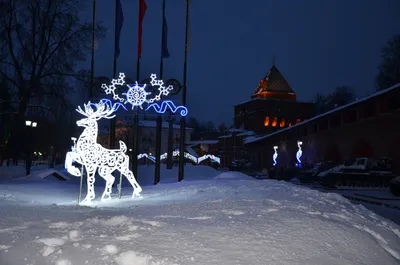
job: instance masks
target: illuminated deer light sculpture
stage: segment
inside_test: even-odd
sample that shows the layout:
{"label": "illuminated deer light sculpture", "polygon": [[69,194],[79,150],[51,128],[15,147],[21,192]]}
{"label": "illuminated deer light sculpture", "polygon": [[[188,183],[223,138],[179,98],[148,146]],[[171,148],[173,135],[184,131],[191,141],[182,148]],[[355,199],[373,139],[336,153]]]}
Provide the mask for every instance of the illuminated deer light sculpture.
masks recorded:
{"label": "illuminated deer light sculpture", "polygon": [[125,154],[127,150],[126,144],[122,141],[118,141],[120,145],[119,149],[106,149],[97,143],[98,129],[97,121],[103,118],[107,119],[111,119],[115,117],[114,113],[121,105],[119,103],[112,105],[110,101],[103,100],[98,103],[92,103],[84,104],[84,109],[78,107],[77,112],[87,117],[77,121],[77,125],[85,128],[74,145],[73,151],[67,152],[65,163],[65,167],[70,174],[78,177],[82,177],[79,169],[71,164],[75,161],[86,168],[87,176],[87,195],[81,204],[90,203],[95,197],[94,185],[96,172],[106,181],[105,189],[100,200],[107,200],[111,199],[112,187],[115,179],[112,173],[117,170],[128,179],[133,188],[133,197],[139,196],[142,189],[137,182],[132,172],[129,168],[129,156]]}

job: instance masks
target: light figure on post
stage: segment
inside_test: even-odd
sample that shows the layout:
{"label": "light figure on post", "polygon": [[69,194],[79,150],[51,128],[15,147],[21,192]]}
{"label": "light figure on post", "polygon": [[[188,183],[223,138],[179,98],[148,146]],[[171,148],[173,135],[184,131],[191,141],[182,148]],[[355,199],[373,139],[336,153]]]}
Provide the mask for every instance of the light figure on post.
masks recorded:
{"label": "light figure on post", "polygon": [[273,149],[274,147],[273,162],[273,166],[276,166],[277,165],[277,161],[278,153],[277,152],[278,146],[274,146]]}
{"label": "light figure on post", "polygon": [[298,152],[297,150],[296,157],[297,161],[296,166],[301,167],[302,163],[301,159],[302,155],[302,150],[301,145],[302,147],[302,141],[298,141],[297,143],[298,147]]}
{"label": "light figure on post", "polygon": [[129,168],[129,156],[125,154],[127,150],[126,144],[122,141],[118,141],[120,145],[119,149],[106,149],[97,143],[98,129],[98,125],[97,121],[103,118],[107,119],[111,119],[115,117],[115,113],[120,106],[125,107],[120,103],[113,104],[108,100],[104,99],[97,103],[92,103],[84,104],[84,110],[79,106],[76,111],[86,117],[77,121],[77,125],[84,128],[84,130],[75,143],[73,150],[67,153],[65,163],[65,167],[70,174],[79,177],[83,177],[80,171],[77,167],[73,166],[73,162],[79,163],[86,169],[87,175],[87,193],[86,197],[81,204],[89,203],[95,198],[94,185],[96,171],[106,182],[105,189],[100,200],[106,200],[111,199],[112,187],[115,179],[112,173],[117,170],[128,179],[133,188],[133,196],[139,196],[142,189],[138,184],[132,172]]}

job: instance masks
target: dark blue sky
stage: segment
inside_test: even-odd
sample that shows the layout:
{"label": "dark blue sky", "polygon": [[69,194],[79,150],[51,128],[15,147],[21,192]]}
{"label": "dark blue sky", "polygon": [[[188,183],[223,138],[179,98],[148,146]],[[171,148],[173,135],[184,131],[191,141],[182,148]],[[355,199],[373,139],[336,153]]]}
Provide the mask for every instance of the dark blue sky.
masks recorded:
{"label": "dark blue sky", "polygon": [[[224,122],[230,125],[233,119],[233,106],[249,99],[259,81],[266,73],[271,66],[273,55],[277,66],[287,79],[301,101],[310,100],[316,92],[331,92],[336,86],[349,85],[355,88],[360,97],[373,92],[381,48],[392,35],[400,33],[400,1],[396,0],[216,0],[193,0],[191,7],[191,46],[188,57],[188,101],[189,115],[204,120],[213,120],[216,124]],[[173,77],[182,80],[185,15],[185,0],[166,0],[166,12],[169,30],[168,43],[171,58],[165,59],[164,70],[164,79]],[[143,26],[143,45],[141,79],[159,71],[159,66],[161,35],[161,12],[162,0],[145,0],[148,7]],[[122,0],[125,20],[121,35],[121,54],[118,61],[118,70],[135,79],[137,54],[137,46],[138,0]],[[98,20],[109,29],[106,39],[102,40],[96,53],[96,75],[112,76],[113,59],[115,1],[97,0]],[[86,13],[90,18],[91,10]]]}

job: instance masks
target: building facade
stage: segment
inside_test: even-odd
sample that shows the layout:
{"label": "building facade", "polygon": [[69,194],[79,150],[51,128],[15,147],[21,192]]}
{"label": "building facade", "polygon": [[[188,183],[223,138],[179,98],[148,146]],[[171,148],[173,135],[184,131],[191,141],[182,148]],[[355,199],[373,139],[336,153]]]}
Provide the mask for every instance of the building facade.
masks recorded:
{"label": "building facade", "polygon": [[302,141],[302,161],[313,164],[320,161],[333,161],[338,163],[358,157],[388,157],[392,159],[395,172],[400,173],[400,84],[372,95],[335,109],[279,131],[258,137],[249,137],[244,140],[246,150],[251,160],[265,168],[270,168],[272,164],[273,147],[278,145],[278,167],[286,168],[294,166],[296,162],[297,142]]}
{"label": "building facade", "polygon": [[244,159],[249,159],[249,155],[243,143],[245,139],[261,135],[269,134],[305,121],[314,115],[314,104],[307,102],[299,102],[295,93],[287,81],[275,65],[273,64],[265,77],[261,79],[253,94],[251,95],[250,100],[234,106],[234,128],[229,130],[224,136],[219,137],[221,164],[228,168],[233,160]]}
{"label": "building facade", "polygon": [[239,128],[245,130],[251,130],[258,134],[270,133],[293,125],[301,122],[309,118],[314,115],[314,104],[307,102],[298,102],[296,99],[296,94],[284,77],[274,64],[263,79],[261,79],[254,93],[249,101],[239,104],[234,107],[234,124],[235,128]]}

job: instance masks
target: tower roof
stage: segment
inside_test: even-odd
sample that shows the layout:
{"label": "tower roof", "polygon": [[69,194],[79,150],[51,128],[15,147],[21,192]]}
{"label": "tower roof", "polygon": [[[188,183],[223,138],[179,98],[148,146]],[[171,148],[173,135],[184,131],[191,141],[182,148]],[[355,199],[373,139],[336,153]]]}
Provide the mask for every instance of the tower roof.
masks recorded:
{"label": "tower roof", "polygon": [[295,100],[295,93],[287,81],[274,64],[272,66],[264,78],[261,80],[251,98],[267,98],[271,97],[274,98],[276,94],[288,94],[294,95]]}

